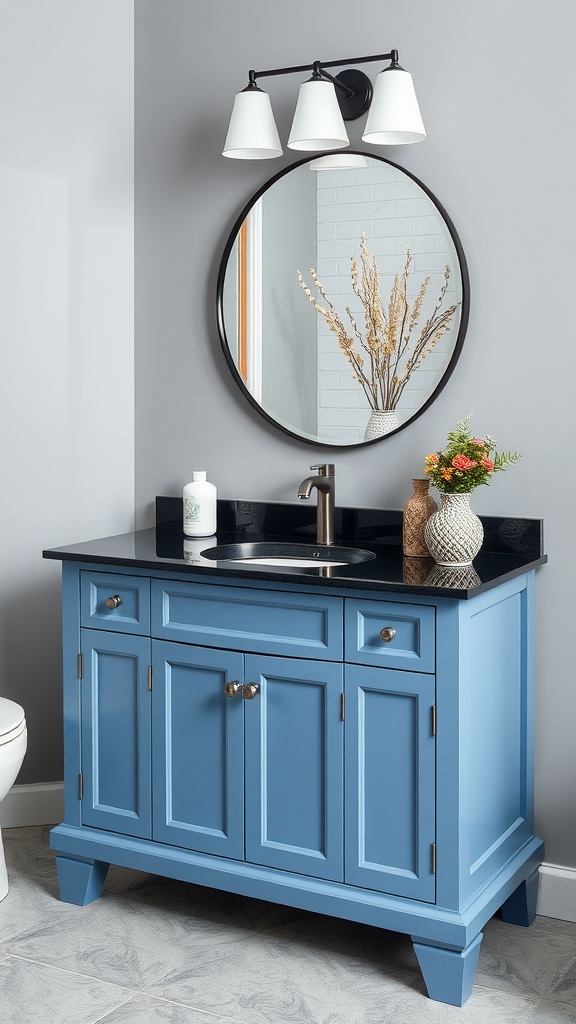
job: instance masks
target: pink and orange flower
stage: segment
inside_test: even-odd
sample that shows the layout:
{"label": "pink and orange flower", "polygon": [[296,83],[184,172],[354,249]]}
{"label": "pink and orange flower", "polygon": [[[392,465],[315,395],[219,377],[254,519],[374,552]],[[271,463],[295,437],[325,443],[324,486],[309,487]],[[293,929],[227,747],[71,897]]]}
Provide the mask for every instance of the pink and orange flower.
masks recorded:
{"label": "pink and orange flower", "polygon": [[523,453],[513,452],[496,453],[497,442],[488,434],[484,439],[471,436],[469,428],[471,415],[457,423],[457,429],[448,434],[446,449],[427,454],[424,460],[425,466],[424,471],[433,485],[443,492],[450,493],[468,493],[478,486],[489,483],[493,473],[502,470],[522,457]]}

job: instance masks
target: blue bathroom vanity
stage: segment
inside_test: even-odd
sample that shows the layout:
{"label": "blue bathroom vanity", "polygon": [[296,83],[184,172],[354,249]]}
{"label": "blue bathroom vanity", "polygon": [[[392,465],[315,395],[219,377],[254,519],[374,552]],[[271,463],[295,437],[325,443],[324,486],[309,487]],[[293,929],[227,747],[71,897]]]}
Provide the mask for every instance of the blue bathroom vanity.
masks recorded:
{"label": "blue bathroom vanity", "polygon": [[[216,542],[186,542],[181,530],[181,500],[157,499],[157,528],[43,552],[63,563],[65,772],[65,820],[51,832],[63,901],[81,905],[97,899],[111,863],[410,934],[430,997],[460,1006],[470,996],[485,922],[499,910],[507,922],[529,926],[535,914],[538,871],[544,852],[533,826],[533,591],[536,568],[544,562],[540,520],[484,518],[485,543],[471,573],[439,576],[430,560],[402,559],[400,512],[337,509],[337,542],[370,550],[376,557],[354,565],[302,568],[254,565],[205,559],[201,551]],[[314,549],[314,509],[253,502],[218,502],[218,544],[296,538]]]}

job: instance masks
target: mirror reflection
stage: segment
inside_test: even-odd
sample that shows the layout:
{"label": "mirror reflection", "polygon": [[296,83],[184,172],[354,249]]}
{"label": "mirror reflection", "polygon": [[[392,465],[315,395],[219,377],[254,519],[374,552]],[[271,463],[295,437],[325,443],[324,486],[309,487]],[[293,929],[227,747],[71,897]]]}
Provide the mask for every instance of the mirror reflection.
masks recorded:
{"label": "mirror reflection", "polygon": [[275,176],[252,198],[233,229],[221,265],[218,286],[218,313],[221,338],[231,370],[249,399],[264,416],[291,435],[322,446],[353,446],[378,440],[410,423],[437,397],[453,369],[463,341],[468,317],[467,273],[461,245],[445,211],[424,185],[404,170],[382,158],[346,153],[302,161]]}

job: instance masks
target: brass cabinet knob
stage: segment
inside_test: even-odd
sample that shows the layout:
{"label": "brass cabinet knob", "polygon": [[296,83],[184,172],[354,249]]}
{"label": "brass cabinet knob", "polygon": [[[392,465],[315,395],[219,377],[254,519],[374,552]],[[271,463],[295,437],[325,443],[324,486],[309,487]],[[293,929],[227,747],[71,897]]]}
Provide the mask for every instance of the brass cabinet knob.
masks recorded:
{"label": "brass cabinet knob", "polygon": [[121,605],[123,600],[121,595],[114,595],[107,598],[106,603],[107,607],[111,609],[115,609]]}
{"label": "brass cabinet knob", "polygon": [[251,684],[245,684],[242,688],[242,695],[244,699],[249,700],[253,699],[259,691],[259,684],[249,683]]}
{"label": "brass cabinet knob", "polygon": [[380,637],[382,641],[387,643],[393,640],[396,635],[396,629],[392,627],[384,627],[380,632]]}
{"label": "brass cabinet knob", "polygon": [[240,689],[240,682],[236,681],[226,683],[224,689],[225,695],[229,698],[233,698],[237,694]]}

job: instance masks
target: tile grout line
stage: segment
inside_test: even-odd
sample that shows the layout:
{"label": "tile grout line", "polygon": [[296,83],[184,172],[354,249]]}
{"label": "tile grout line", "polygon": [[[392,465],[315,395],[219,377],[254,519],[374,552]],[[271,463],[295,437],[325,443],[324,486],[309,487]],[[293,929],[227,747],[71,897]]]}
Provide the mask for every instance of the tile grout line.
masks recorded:
{"label": "tile grout line", "polygon": [[202,1008],[183,1003],[179,1001],[160,996],[156,996],[146,991],[138,993],[151,999],[171,1005],[174,1005],[185,1009],[204,1014],[215,1021],[221,1021],[225,1024],[248,1024],[248,1022],[244,1021],[239,1018],[224,1016]]}
{"label": "tile grout line", "polygon": [[136,989],[131,986],[108,981],[76,971],[60,967],[14,953],[6,952],[5,961],[13,960],[36,965],[51,971],[56,971],[70,976],[80,978],[101,985],[122,989],[128,993],[127,998],[121,1001],[114,1007],[106,1011],[105,1015],[94,1019],[90,1024],[97,1024],[119,1007],[131,1001],[137,996],[143,996],[148,999],[170,1005],[174,1005],[196,1013],[201,1013],[216,1021],[221,1021],[227,1024],[249,1024],[240,1018],[224,1016],[205,1009],[164,997],[156,996],[144,989]]}
{"label": "tile grout line", "polygon": [[225,1024],[249,1024],[249,1022],[239,1018],[225,1016],[220,1013],[218,1014],[211,1011],[162,996],[157,996],[149,991],[150,986],[146,989],[142,990],[139,994],[143,995],[149,998],[197,1012],[205,1014],[209,1017],[213,1018],[217,1021],[225,1022]]}
{"label": "tile grout line", "polygon": [[141,994],[141,990],[135,989],[130,986],[107,981],[94,976],[85,974],[79,971],[74,971],[38,960],[31,957],[26,957],[19,954],[9,952],[6,958],[39,966],[51,971],[57,971],[64,974],[78,977],[97,984],[104,985],[128,991],[131,995]]}
{"label": "tile grout line", "polygon": [[557,991],[566,977],[576,966],[576,956],[575,958],[565,972],[561,976],[553,987],[548,993],[548,997],[554,997],[554,995]]}
{"label": "tile grout line", "polygon": [[542,1003],[543,1000],[541,996],[534,1005],[522,1019],[517,1024],[525,1024],[532,1016]]}
{"label": "tile grout line", "polygon": [[129,998],[120,1002],[110,1009],[106,1011],[103,1016],[99,1016],[88,1023],[89,1024],[99,1024],[99,1022],[105,1021],[108,1016],[113,1013],[122,1006],[126,1006],[134,997],[133,993]]}

